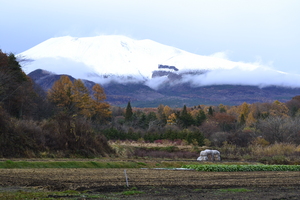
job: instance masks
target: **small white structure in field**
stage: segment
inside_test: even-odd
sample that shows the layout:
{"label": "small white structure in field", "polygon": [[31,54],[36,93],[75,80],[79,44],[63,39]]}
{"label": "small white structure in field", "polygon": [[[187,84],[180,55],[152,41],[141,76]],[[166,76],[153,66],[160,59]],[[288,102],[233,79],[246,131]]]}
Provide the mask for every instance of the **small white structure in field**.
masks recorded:
{"label": "small white structure in field", "polygon": [[219,160],[221,160],[220,153],[218,150],[211,150],[207,149],[205,150],[200,152],[200,156],[196,159],[199,161],[205,161],[209,160],[209,156],[213,162],[215,160],[215,156],[217,156],[217,160],[221,161]]}

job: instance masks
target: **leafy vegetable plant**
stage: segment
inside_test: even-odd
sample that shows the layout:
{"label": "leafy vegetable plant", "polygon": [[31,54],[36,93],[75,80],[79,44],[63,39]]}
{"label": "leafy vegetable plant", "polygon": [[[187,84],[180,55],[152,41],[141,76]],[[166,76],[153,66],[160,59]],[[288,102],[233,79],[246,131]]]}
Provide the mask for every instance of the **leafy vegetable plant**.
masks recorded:
{"label": "leafy vegetable plant", "polygon": [[222,172],[227,172],[246,171],[300,171],[300,165],[184,165],[183,168],[193,169],[199,171]]}

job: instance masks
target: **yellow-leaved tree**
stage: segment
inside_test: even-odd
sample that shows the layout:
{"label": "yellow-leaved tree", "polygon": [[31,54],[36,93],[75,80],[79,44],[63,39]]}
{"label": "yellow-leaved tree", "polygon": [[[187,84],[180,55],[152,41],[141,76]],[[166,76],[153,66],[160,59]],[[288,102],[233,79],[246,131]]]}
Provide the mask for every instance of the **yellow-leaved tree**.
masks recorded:
{"label": "yellow-leaved tree", "polygon": [[167,123],[171,125],[176,124],[177,124],[177,117],[175,113],[173,113],[169,115],[167,121]]}
{"label": "yellow-leaved tree", "polygon": [[242,124],[245,124],[249,113],[249,105],[245,102],[239,106],[238,107],[239,118],[239,122]]}
{"label": "yellow-leaved tree", "polygon": [[109,104],[103,101],[106,99],[106,95],[103,88],[98,84],[96,84],[92,87],[93,95],[93,101],[94,115],[96,119],[102,122],[104,122],[111,117],[111,113]]}
{"label": "yellow-leaved tree", "polygon": [[170,107],[169,106],[165,106],[163,109],[163,110],[164,115],[168,118],[170,114],[171,116],[172,112],[172,111]]}
{"label": "yellow-leaved tree", "polygon": [[93,109],[92,98],[91,98],[88,90],[85,86],[83,82],[79,79],[78,79],[74,81],[72,89],[72,94],[74,103],[78,113],[79,114],[86,117],[90,119],[93,115]]}
{"label": "yellow-leaved tree", "polygon": [[68,76],[61,76],[61,78],[53,84],[52,88],[48,91],[48,99],[58,107],[69,113],[74,111],[74,104],[72,92],[73,83],[72,82],[69,78]]}
{"label": "yellow-leaved tree", "polygon": [[49,100],[53,103],[58,107],[64,109],[69,114],[75,114],[86,117],[88,119],[92,119],[99,120],[103,122],[111,117],[111,113],[109,104],[105,102],[106,96],[103,88],[99,84],[95,84],[92,89],[93,96],[91,96],[89,91],[84,84],[80,79],[74,81],[74,83],[70,80],[68,76],[62,76],[59,80],[54,83],[53,87],[49,90],[48,95]]}
{"label": "yellow-leaved tree", "polygon": [[275,100],[271,105],[271,107],[270,112],[269,110],[271,116],[277,116],[284,117],[288,117],[289,110],[287,106],[283,103],[277,100]]}

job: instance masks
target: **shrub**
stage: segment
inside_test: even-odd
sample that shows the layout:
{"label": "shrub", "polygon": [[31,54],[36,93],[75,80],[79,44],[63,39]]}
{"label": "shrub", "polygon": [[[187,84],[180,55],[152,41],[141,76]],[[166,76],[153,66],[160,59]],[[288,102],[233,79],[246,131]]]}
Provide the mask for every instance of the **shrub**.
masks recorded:
{"label": "shrub", "polygon": [[293,144],[283,143],[277,143],[267,146],[255,145],[251,145],[248,147],[241,147],[231,144],[224,142],[222,147],[218,148],[221,153],[222,159],[239,160],[257,161],[268,164],[289,164],[298,163],[300,154],[297,150],[297,146]]}
{"label": "shrub", "polygon": [[0,132],[0,155],[4,157],[35,157],[39,151],[45,150],[44,141],[44,136],[42,130],[39,125],[35,122],[30,120],[24,120],[10,119],[3,130],[8,132]]}
{"label": "shrub", "polygon": [[243,131],[239,131],[230,133],[229,132],[228,139],[227,141],[238,146],[245,147],[247,147],[253,138],[251,135],[251,130],[244,129]]}
{"label": "shrub", "polygon": [[287,157],[280,155],[275,155],[277,156],[268,157],[270,156],[266,157],[263,157],[258,160],[260,162],[266,164],[289,164],[289,161]]}
{"label": "shrub", "polygon": [[204,141],[204,145],[208,147],[212,146],[211,145],[211,141],[209,139],[205,138]]}
{"label": "shrub", "polygon": [[106,138],[102,135],[93,131],[90,122],[82,118],[74,118],[62,115],[48,121],[43,121],[40,123],[30,120],[18,120],[16,119],[10,120],[11,125],[7,134],[1,134],[0,147],[0,155],[7,157],[38,157],[40,151],[43,158],[50,154],[55,152],[56,155],[61,154],[62,157],[68,157],[72,154],[82,157],[104,156],[113,153],[113,151],[107,143]]}
{"label": "shrub", "polygon": [[264,147],[259,145],[252,145],[250,146],[251,150],[251,153],[255,156],[259,157],[268,156],[277,156],[275,155],[290,156],[296,150],[296,146],[295,144],[281,143],[277,143],[267,146]]}
{"label": "shrub", "polygon": [[210,140],[213,144],[214,146],[221,147],[224,142],[227,141],[228,135],[228,133],[226,132],[216,132],[212,134],[209,139],[210,139]]}
{"label": "shrub", "polygon": [[257,137],[256,139],[252,141],[252,144],[255,145],[265,147],[269,145],[270,143],[267,141],[262,137]]}

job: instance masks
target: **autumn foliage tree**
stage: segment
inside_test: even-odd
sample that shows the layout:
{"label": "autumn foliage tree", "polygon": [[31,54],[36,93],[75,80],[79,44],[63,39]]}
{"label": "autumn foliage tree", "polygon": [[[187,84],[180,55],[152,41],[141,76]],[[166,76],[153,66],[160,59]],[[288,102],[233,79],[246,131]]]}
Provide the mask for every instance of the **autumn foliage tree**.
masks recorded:
{"label": "autumn foliage tree", "polygon": [[291,101],[286,102],[286,106],[288,107],[290,115],[293,117],[297,116],[298,115],[299,117],[300,105],[300,96],[296,96],[294,97],[290,100]]}
{"label": "autumn foliage tree", "polygon": [[[53,148],[60,150],[75,152],[80,152],[80,154],[86,154],[86,152],[93,154],[106,151],[103,149],[112,150],[108,146],[104,137],[100,134],[95,134],[96,126],[100,123],[104,124],[111,116],[111,112],[109,109],[109,104],[105,103],[106,96],[102,87],[98,84],[94,85],[91,92],[85,85],[83,81],[79,79],[72,82],[68,76],[62,76],[59,80],[55,82],[53,86],[48,93],[48,99],[57,106],[58,110],[52,121],[54,125],[52,133],[47,136],[51,138],[47,141],[56,141],[56,144],[53,144]],[[105,147],[101,148],[100,144]]]}
{"label": "autumn foliage tree", "polygon": [[61,78],[53,84],[52,88],[49,90],[48,95],[48,99],[59,108],[68,113],[70,113],[74,112],[74,104],[72,91],[73,85],[72,81],[70,80],[68,76],[61,76]]}
{"label": "autumn foliage tree", "polygon": [[103,88],[98,84],[95,84],[92,88],[93,93],[93,97],[92,102],[94,110],[94,115],[95,119],[101,122],[107,121],[111,116],[112,112],[110,111],[110,107],[108,103],[104,102],[106,99],[106,95]]}
{"label": "autumn foliage tree", "polygon": [[85,86],[83,82],[79,79],[78,80],[74,80],[74,82],[72,88],[72,99],[74,103],[76,110],[77,113],[88,118],[89,119],[92,117],[93,113],[93,107],[92,100],[89,93],[88,89]]}
{"label": "autumn foliage tree", "polygon": [[109,109],[109,104],[103,101],[107,98],[103,89],[99,84],[95,84],[92,89],[92,95],[88,89],[87,89],[82,80],[78,79],[73,82],[70,80],[68,76],[62,76],[59,80],[54,83],[53,87],[49,90],[48,95],[49,100],[53,103],[60,109],[65,112],[69,114],[74,114],[85,117],[88,119],[101,120],[99,121],[103,122],[110,118],[111,112]]}

